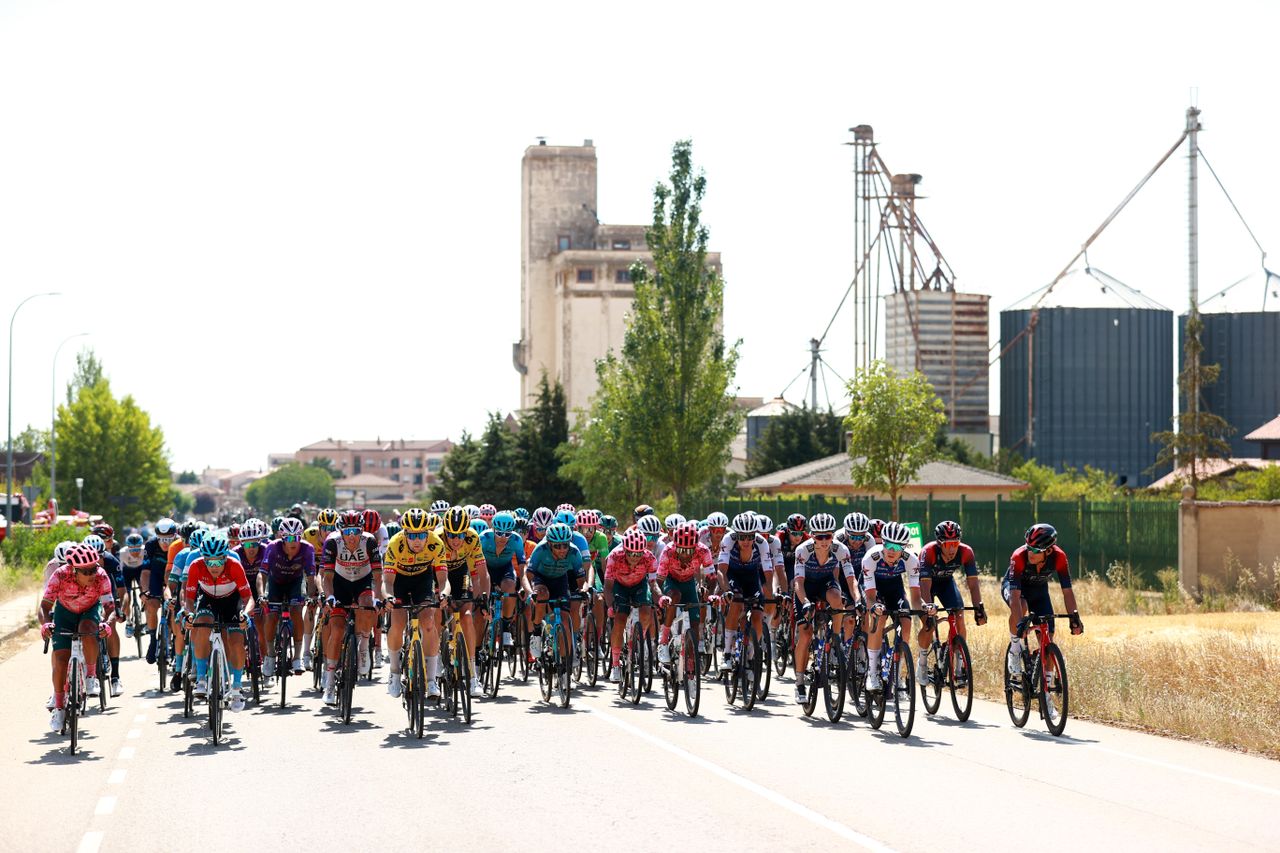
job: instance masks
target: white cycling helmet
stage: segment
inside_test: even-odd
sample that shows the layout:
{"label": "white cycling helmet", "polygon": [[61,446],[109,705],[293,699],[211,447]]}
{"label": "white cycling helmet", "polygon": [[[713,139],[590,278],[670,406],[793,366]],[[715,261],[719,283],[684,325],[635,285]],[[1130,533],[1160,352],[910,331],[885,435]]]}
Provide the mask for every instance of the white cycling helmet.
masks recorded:
{"label": "white cycling helmet", "polygon": [[754,516],[746,511],[735,516],[730,527],[732,533],[740,535],[751,534],[757,532],[757,523]]}
{"label": "white cycling helmet", "polygon": [[864,513],[858,512],[852,512],[845,516],[843,522],[843,528],[847,533],[852,534],[864,535],[869,533],[870,529],[870,520]]}
{"label": "white cycling helmet", "polygon": [[640,518],[637,523],[637,527],[644,535],[660,535],[662,532],[662,524],[656,516],[652,515],[647,515]]}
{"label": "white cycling helmet", "polygon": [[61,564],[66,562],[67,553],[78,543],[70,540],[64,540],[55,547],[53,554],[53,559]]}
{"label": "white cycling helmet", "polygon": [[663,524],[667,531],[674,531],[677,527],[686,522],[686,518],[682,515],[678,513],[672,513],[665,518]]}
{"label": "white cycling helmet", "polygon": [[891,521],[885,523],[881,532],[881,537],[885,545],[896,545],[904,548],[910,542],[910,534],[907,528],[902,523]]}
{"label": "white cycling helmet", "polygon": [[768,516],[761,514],[756,514],[757,532],[767,535],[774,533],[772,520]]}
{"label": "white cycling helmet", "polygon": [[811,534],[829,534],[834,532],[836,528],[836,523],[834,517],[827,513],[819,513],[812,516],[808,522],[809,530]]}
{"label": "white cycling helmet", "polygon": [[729,527],[729,520],[725,513],[718,511],[710,513],[705,520],[706,526],[710,527],[725,528]]}

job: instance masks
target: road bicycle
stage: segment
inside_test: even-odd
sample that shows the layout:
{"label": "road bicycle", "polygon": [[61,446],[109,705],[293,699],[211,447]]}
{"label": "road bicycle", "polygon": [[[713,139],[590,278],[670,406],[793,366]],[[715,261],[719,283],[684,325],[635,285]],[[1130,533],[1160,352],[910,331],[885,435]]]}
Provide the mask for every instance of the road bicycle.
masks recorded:
{"label": "road bicycle", "polygon": [[109,653],[105,639],[98,643],[97,670],[100,684],[98,696],[100,711],[105,712],[108,707],[109,686],[111,670]]}
{"label": "road bicycle", "polygon": [[[311,652],[312,690],[321,691],[323,684],[323,674],[325,666],[325,657],[323,647],[323,639],[329,615],[325,612],[315,613],[314,629]],[[319,603],[319,597],[309,597],[306,603],[307,608],[317,607]]]}
{"label": "road bicycle", "polygon": [[331,609],[346,612],[345,627],[339,653],[338,666],[335,672],[335,688],[339,703],[339,714],[343,723],[350,723],[352,718],[353,691],[359,676],[358,645],[355,624],[355,611],[376,611],[380,608],[369,605],[350,604],[337,606]]}
{"label": "road bicycle", "polygon": [[492,615],[477,653],[476,669],[485,695],[492,698],[498,695],[504,660],[505,660],[514,679],[518,666],[517,655],[516,625],[523,623],[518,602],[511,627],[512,644],[504,646],[502,640],[504,619],[501,615],[504,602],[508,597],[520,602],[520,596],[516,593],[505,593],[495,589],[490,591],[489,600]]}
{"label": "road bicycle", "polygon": [[157,613],[156,644],[156,665],[159,677],[159,692],[164,695],[169,689],[168,680],[169,676],[168,669],[169,664],[173,657],[173,637],[170,619],[172,608],[171,602],[162,600]]}
{"label": "road bicycle", "polygon": [[834,631],[833,618],[836,614],[857,616],[861,612],[859,608],[832,610],[825,600],[814,601],[809,659],[805,674],[808,689],[802,710],[806,716],[812,716],[817,706],[817,698],[820,691],[823,695],[826,714],[830,722],[835,723],[841,719],[844,710],[846,695],[848,652],[839,634]]}
{"label": "road bicycle", "polygon": [[704,606],[700,603],[682,603],[670,605],[676,608],[676,614],[670,627],[671,633],[668,643],[669,663],[660,665],[666,702],[668,710],[674,711],[680,696],[683,692],[686,713],[690,717],[696,717],[699,709],[702,672],[698,655],[696,633],[691,627],[691,614]]}
{"label": "road bicycle", "polygon": [[441,677],[441,687],[446,703],[446,708],[451,717],[456,718],[461,711],[465,723],[469,724],[472,719],[472,705],[470,691],[471,667],[471,657],[462,626],[460,610],[463,605],[474,600],[468,591],[464,595],[452,598],[444,628],[444,636],[447,640],[446,654],[442,655]]}
{"label": "road bicycle", "polygon": [[779,611],[779,626],[773,636],[771,660],[777,675],[780,679],[784,675],[789,664],[794,665],[794,654],[796,623],[794,604],[791,595],[783,595],[776,598]]}
{"label": "road bicycle", "polygon": [[[1040,715],[1052,735],[1059,736],[1063,733],[1068,717],[1069,702],[1068,677],[1063,656],[1058,646],[1053,642],[1050,628],[1055,617],[1071,619],[1070,614],[1053,614],[1045,616],[1028,615],[1021,620],[1019,634],[1028,637],[1021,650],[1022,672],[1017,676],[1009,672],[1006,655],[1004,686],[1007,707],[1012,721],[1018,727],[1024,726],[1029,716],[1031,701],[1034,697],[1038,702]],[[1030,649],[1030,638],[1033,634],[1036,640],[1037,649]]]}
{"label": "road bicycle", "polygon": [[135,639],[137,654],[138,659],[144,658],[143,639],[145,632],[145,622],[139,596],[139,591],[134,582],[130,582],[128,592],[129,613],[125,621],[127,635]]}
{"label": "road bicycle", "polygon": [[[64,735],[70,730],[70,754],[74,755],[78,747],[78,719],[87,712],[87,664],[83,646],[83,638],[90,636],[98,636],[98,630],[84,631],[57,631],[58,636],[71,637],[71,654],[68,662],[67,675],[64,685],[65,699],[65,714],[60,734]],[[44,640],[44,653],[48,654],[50,646],[50,638]],[[106,692],[106,685],[100,682],[99,693]],[[99,645],[104,645],[100,637]]]}
{"label": "road bicycle", "polygon": [[264,678],[262,674],[262,658],[256,618],[249,618],[246,623],[244,629],[246,650],[245,667],[245,673],[249,678],[252,701],[256,705],[261,704],[261,689]]}
{"label": "road bicycle", "polygon": [[[846,700],[852,702],[853,711],[859,718],[866,718],[870,710],[870,697],[866,690],[866,677],[868,670],[867,637],[864,627],[866,608],[862,602],[858,602],[854,609],[856,616],[845,621],[846,636],[842,641],[844,659],[846,663]],[[849,625],[854,626],[850,632]]]}
{"label": "road bicycle", "polygon": [[405,630],[405,640],[400,649],[400,671],[403,675],[404,682],[401,697],[408,719],[408,731],[418,738],[423,738],[428,687],[425,669],[426,655],[420,620],[421,611],[440,606],[434,599],[417,604],[394,604],[394,608],[406,610],[407,614]]}
{"label": "road bicycle", "polygon": [[709,675],[718,665],[720,655],[723,651],[725,611],[723,606],[719,607],[707,604],[707,609],[701,622],[700,630],[699,659],[701,672],[705,676]]}
{"label": "road bicycle", "polygon": [[239,622],[230,623],[219,620],[210,625],[193,623],[193,627],[210,627],[209,639],[210,647],[206,701],[208,706],[208,724],[215,747],[221,742],[222,732],[222,716],[225,704],[229,701],[227,697],[228,685],[231,680],[231,672],[223,640],[224,634],[228,631],[234,629],[244,632],[243,624]]}
{"label": "road bicycle", "polygon": [[[753,626],[753,614],[764,612],[761,595],[757,594],[743,601],[737,634],[731,648],[727,643],[723,653],[726,661],[731,662],[731,668],[721,674],[727,701],[732,706],[736,701],[741,694],[743,710],[749,711],[753,709],[759,696],[758,686],[764,666],[762,653],[763,649]],[[727,593],[724,600],[731,603],[734,593]]]}
{"label": "road bicycle", "polygon": [[652,687],[653,673],[650,662],[651,648],[640,621],[640,606],[633,606],[630,610],[623,632],[623,641],[619,660],[620,668],[619,692],[622,699],[630,702],[634,705],[639,703],[642,694],[649,692]]}
{"label": "road bicycle", "polygon": [[575,682],[586,682],[593,687],[597,684],[602,660],[600,628],[596,623],[595,614],[596,599],[602,594],[590,587],[587,591],[580,632],[576,639],[577,648],[573,665]]}
{"label": "road bicycle", "polygon": [[948,626],[948,638],[945,643],[941,641],[940,632],[941,621],[936,618],[926,617],[927,622],[934,631],[933,639],[928,648],[922,651],[925,658],[925,680],[919,685],[925,712],[931,715],[936,713],[940,707],[942,690],[944,686],[948,689],[957,719],[961,722],[967,721],[971,713],[973,697],[972,691],[971,658],[965,638],[957,629],[962,611],[975,611],[975,607],[963,607],[952,609],[939,607],[937,611],[945,613],[945,622]]}
{"label": "road bicycle", "polygon": [[294,630],[289,606],[281,603],[268,605],[269,611],[278,616],[272,651],[276,676],[279,680],[280,696],[280,708],[287,706],[287,680],[292,672],[292,658]]}
{"label": "road bicycle", "polygon": [[543,603],[546,609],[542,622],[541,654],[534,664],[537,670],[543,700],[557,704],[562,708],[570,707],[572,688],[572,645],[571,630],[564,617],[562,608],[570,607],[584,599],[580,593],[563,598],[550,599]]}
{"label": "road bicycle", "polygon": [[[892,703],[898,734],[904,738],[908,737],[913,727],[915,706],[915,683],[912,653],[907,642],[902,636],[900,620],[913,615],[921,615],[923,611],[900,608],[885,613],[886,623],[882,630],[882,640],[878,664],[881,681],[880,689],[869,692],[869,721],[874,729],[879,729],[883,722],[887,704]],[[893,643],[889,646],[889,635],[892,631]]]}

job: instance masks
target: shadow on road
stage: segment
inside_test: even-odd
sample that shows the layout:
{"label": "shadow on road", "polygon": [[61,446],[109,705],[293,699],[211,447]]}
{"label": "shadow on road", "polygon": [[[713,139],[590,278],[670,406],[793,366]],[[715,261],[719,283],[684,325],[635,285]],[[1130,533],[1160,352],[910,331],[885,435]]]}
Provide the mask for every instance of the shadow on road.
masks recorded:
{"label": "shadow on road", "polygon": [[1057,744],[1066,746],[1083,745],[1098,743],[1097,739],[1076,738],[1068,735],[1054,736],[1046,732],[1027,729],[1023,729],[1019,731],[1022,737],[1038,741]]}
{"label": "shadow on road", "polygon": [[241,751],[245,748],[240,738],[227,734],[223,735],[221,743],[215,746],[209,738],[206,729],[202,738],[189,744],[186,749],[176,752],[177,756],[198,757],[216,755],[225,751]]}
{"label": "shadow on road", "polygon": [[675,722],[694,725],[715,724],[722,724],[728,722],[725,720],[708,718],[704,716],[690,717],[686,714],[680,711],[672,711],[664,708],[662,710],[665,719]]}
{"label": "shadow on road", "polygon": [[433,732],[426,731],[421,739],[414,736],[403,730],[386,734],[380,748],[389,749],[419,749],[428,747],[448,745],[449,741],[441,739],[439,735]]}
{"label": "shadow on road", "polygon": [[326,731],[337,734],[346,734],[384,728],[379,725],[364,719],[354,719],[349,723],[344,723],[338,718],[333,717],[322,720]]}
{"label": "shadow on road", "polygon": [[949,728],[968,729],[980,729],[997,728],[997,725],[978,722],[971,718],[969,720],[962,722],[950,717],[942,716],[925,716],[930,723]]}
{"label": "shadow on road", "polygon": [[568,708],[560,708],[558,704],[552,704],[540,699],[530,703],[526,709],[526,713],[541,714],[562,714],[567,715],[571,714],[586,713],[588,709],[577,707],[571,704]]}
{"label": "shadow on road", "polygon": [[928,740],[915,735],[904,738],[897,734],[896,730],[881,729],[883,730],[872,730],[872,734],[883,742],[899,744],[906,747],[915,748],[949,747],[954,745],[948,742]]}
{"label": "shadow on road", "polygon": [[[69,765],[102,760],[103,756],[92,752],[86,752],[82,743],[78,745],[81,751],[74,755],[69,753],[70,743],[69,736],[49,733],[39,738],[28,739],[28,743],[37,744],[48,744],[51,748],[39,757],[25,762],[30,765]],[[83,732],[79,737],[80,742],[87,739]]]}

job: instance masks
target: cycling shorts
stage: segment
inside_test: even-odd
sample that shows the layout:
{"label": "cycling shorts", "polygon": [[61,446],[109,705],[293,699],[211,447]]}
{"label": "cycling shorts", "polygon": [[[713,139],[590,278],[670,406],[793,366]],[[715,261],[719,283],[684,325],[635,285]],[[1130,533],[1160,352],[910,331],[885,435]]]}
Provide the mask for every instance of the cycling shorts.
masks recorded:
{"label": "cycling shorts", "polygon": [[298,577],[291,580],[278,581],[268,578],[267,589],[267,603],[274,606],[295,605],[302,604],[304,600],[303,591],[303,577]]}
{"label": "cycling shorts", "polygon": [[163,567],[156,569],[152,569],[148,579],[148,586],[145,592],[150,597],[160,599],[163,595],[167,578]]}
{"label": "cycling shorts", "polygon": [[[1052,616],[1054,611],[1053,603],[1046,583],[1021,587],[1022,599],[1030,613],[1039,616]],[[1011,591],[1007,577],[1002,583],[1001,588],[1002,597],[1006,604],[1010,603]],[[1055,620],[1051,619],[1048,624],[1050,634],[1054,632]]]}
{"label": "cycling shorts", "polygon": [[613,583],[613,608],[616,614],[628,615],[632,607],[643,607],[651,605],[651,599],[648,580],[629,587],[617,582]]}
{"label": "cycling shorts", "polygon": [[488,570],[491,588],[498,589],[503,582],[509,580],[514,582],[516,578],[515,569],[509,564],[497,567],[498,568],[490,567]]}
{"label": "cycling shorts", "polygon": [[202,593],[197,596],[195,604],[195,612],[198,617],[206,613],[211,614],[214,620],[237,626],[242,609],[240,595],[234,595],[219,597],[210,596]]}
{"label": "cycling shorts", "polygon": [[138,566],[136,567],[126,567],[122,568],[121,576],[123,579],[123,585],[127,589],[136,586],[140,586],[140,577],[144,566]]}
{"label": "cycling shorts", "polygon": [[834,590],[840,594],[841,599],[844,600],[844,595],[834,576],[812,578],[807,576],[803,579],[806,598],[811,602],[827,601],[827,591]]}
{"label": "cycling shorts", "polygon": [[435,580],[434,571],[425,571],[415,575],[406,575],[398,574],[394,576],[392,588],[393,596],[398,599],[404,604],[421,604],[431,600],[434,590]]}
{"label": "cycling shorts", "polygon": [[59,632],[68,631],[74,632],[79,631],[81,622],[87,620],[97,625],[101,619],[101,606],[96,603],[87,610],[81,613],[76,613],[65,607],[60,602],[56,602],[52,614],[52,621],[54,628],[51,645],[54,651],[67,650],[71,649],[72,637],[68,636],[61,636]]}
{"label": "cycling shorts", "polygon": [[333,579],[333,594],[339,606],[350,606],[359,603],[359,598],[365,593],[372,593],[372,572],[357,580],[351,581],[339,575],[335,575]]}
{"label": "cycling shorts", "polygon": [[909,607],[909,603],[902,578],[897,578],[885,580],[876,579],[876,602],[883,605],[886,610]]}
{"label": "cycling shorts", "polygon": [[[699,602],[697,578],[686,581],[679,581],[667,576],[663,581],[662,588],[663,593],[669,596],[678,603],[691,604]],[[689,610],[691,621],[696,624],[700,621],[701,608]]]}
{"label": "cycling shorts", "polygon": [[730,568],[727,572],[728,587],[730,591],[744,598],[752,598],[761,595],[761,581],[762,573],[753,569],[736,569]]}
{"label": "cycling shorts", "polygon": [[[528,571],[529,581],[534,587],[543,586],[548,590],[549,598],[556,599],[568,598],[570,594],[569,580],[567,575],[548,577],[532,571]],[[558,609],[567,610],[567,605],[558,605]]]}
{"label": "cycling shorts", "polygon": [[932,599],[937,601],[943,607],[949,610],[959,610],[964,604],[954,576],[949,574],[941,576],[936,576],[932,579],[931,590]]}

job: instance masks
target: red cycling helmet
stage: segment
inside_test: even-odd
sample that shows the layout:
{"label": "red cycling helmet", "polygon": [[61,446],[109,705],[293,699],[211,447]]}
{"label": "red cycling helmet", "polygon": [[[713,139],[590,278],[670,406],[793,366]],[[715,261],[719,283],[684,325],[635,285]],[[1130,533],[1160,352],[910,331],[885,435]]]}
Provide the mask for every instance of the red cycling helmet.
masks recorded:
{"label": "red cycling helmet", "polygon": [[1027,529],[1025,536],[1026,543],[1029,547],[1046,550],[1056,544],[1057,538],[1057,531],[1053,526],[1045,523],[1036,523]]}
{"label": "red cycling helmet", "polygon": [[623,548],[626,553],[642,553],[648,549],[648,544],[644,534],[640,532],[638,528],[632,528],[623,536]]}
{"label": "red cycling helmet", "polygon": [[959,524],[950,520],[945,520],[936,525],[935,530],[935,537],[938,543],[953,542],[959,542],[962,538],[962,530]]}
{"label": "red cycling helmet", "polygon": [[696,549],[698,542],[698,532],[696,524],[687,522],[678,526],[675,530],[672,537],[672,544],[677,549]]}
{"label": "red cycling helmet", "polygon": [[798,513],[793,513],[786,518],[786,527],[789,532],[800,533],[806,532],[807,527],[805,515]]}
{"label": "red cycling helmet", "polygon": [[371,509],[367,509],[362,512],[363,526],[364,530],[371,534],[376,534],[382,525],[380,514],[375,510]]}
{"label": "red cycling helmet", "polygon": [[91,528],[91,533],[95,534],[101,537],[104,541],[108,541],[112,539],[114,535],[114,530],[112,526],[105,522],[100,522]]}
{"label": "red cycling helmet", "polygon": [[345,510],[339,515],[337,527],[340,529],[357,528],[364,529],[364,516],[362,512],[355,510]]}

